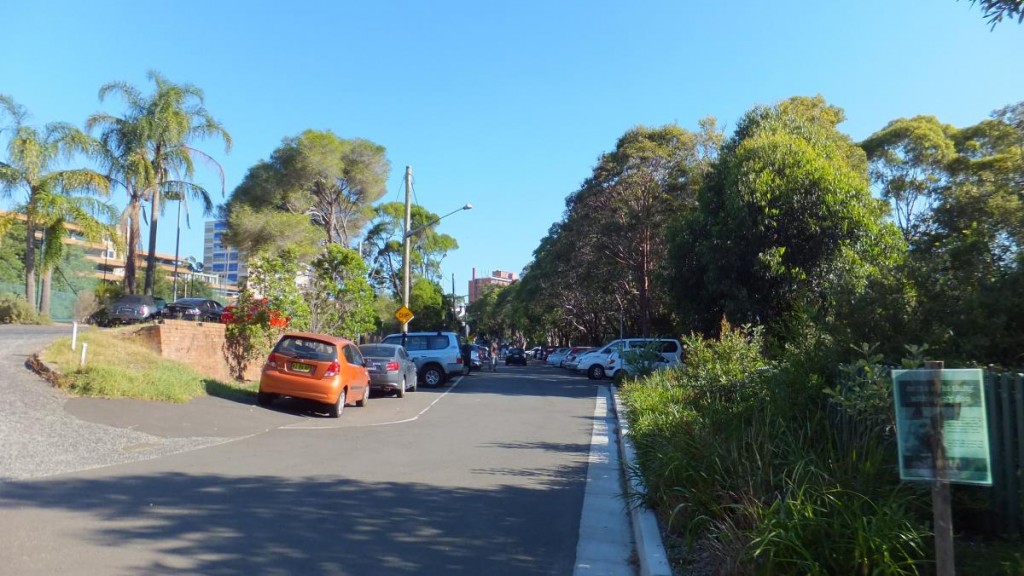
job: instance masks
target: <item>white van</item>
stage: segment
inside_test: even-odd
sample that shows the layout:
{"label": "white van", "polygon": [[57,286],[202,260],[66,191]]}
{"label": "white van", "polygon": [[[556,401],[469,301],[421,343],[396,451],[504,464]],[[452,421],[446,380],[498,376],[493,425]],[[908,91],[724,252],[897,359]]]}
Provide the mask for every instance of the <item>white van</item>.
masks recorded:
{"label": "white van", "polygon": [[[577,371],[584,373],[591,379],[602,379],[607,375],[613,375],[617,369],[622,369],[620,356],[622,352],[636,348],[641,348],[655,342],[661,343],[660,354],[667,365],[679,364],[682,360],[682,343],[676,339],[644,338],[631,338],[612,341],[605,345],[578,358]],[[614,364],[609,363],[614,359]]]}

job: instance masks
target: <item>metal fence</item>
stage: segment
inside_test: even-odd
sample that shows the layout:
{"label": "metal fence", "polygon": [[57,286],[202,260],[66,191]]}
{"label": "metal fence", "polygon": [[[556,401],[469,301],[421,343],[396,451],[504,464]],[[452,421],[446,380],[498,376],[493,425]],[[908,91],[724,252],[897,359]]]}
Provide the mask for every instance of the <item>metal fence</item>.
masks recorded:
{"label": "metal fence", "polygon": [[[75,308],[77,299],[77,295],[71,292],[67,292],[52,290],[49,314],[52,320],[59,322],[69,322],[74,320]],[[25,288],[23,283],[0,283],[0,294],[13,294],[23,298],[25,294]],[[40,297],[37,290],[37,298]]]}
{"label": "metal fence", "polygon": [[1024,536],[1024,511],[1021,506],[1024,501],[1024,374],[1017,373],[985,371],[985,386],[993,480],[990,496],[991,508],[989,512],[992,527],[995,533],[1012,536]]}

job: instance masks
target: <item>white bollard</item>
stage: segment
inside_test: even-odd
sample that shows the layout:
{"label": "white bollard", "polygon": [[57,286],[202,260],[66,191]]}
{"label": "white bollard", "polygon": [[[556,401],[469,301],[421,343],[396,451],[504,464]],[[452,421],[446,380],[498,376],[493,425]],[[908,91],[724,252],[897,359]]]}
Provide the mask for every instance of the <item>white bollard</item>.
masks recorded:
{"label": "white bollard", "polygon": [[77,335],[78,329],[78,322],[73,322],[72,336],[71,343],[71,347],[72,351],[76,350]]}
{"label": "white bollard", "polygon": [[85,342],[83,342],[83,346],[81,354],[80,364],[80,368],[84,368],[85,365],[87,348],[88,344]]}

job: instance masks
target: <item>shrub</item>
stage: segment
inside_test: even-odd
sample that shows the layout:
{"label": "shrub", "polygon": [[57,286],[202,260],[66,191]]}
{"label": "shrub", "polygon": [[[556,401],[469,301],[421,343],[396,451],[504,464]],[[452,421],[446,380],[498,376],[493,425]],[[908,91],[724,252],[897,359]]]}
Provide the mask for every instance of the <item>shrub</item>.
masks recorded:
{"label": "shrub", "polygon": [[46,317],[38,314],[30,304],[22,296],[11,294],[2,294],[0,297],[0,324],[40,324],[45,323]]}

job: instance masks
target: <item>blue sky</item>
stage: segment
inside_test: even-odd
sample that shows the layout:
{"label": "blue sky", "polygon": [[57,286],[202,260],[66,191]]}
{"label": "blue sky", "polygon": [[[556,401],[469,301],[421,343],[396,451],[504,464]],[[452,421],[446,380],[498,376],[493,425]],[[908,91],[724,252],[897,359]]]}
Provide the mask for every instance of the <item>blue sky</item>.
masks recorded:
{"label": "blue sky", "polygon": [[[146,72],[154,69],[174,82],[195,84],[205,92],[207,108],[235,138],[230,155],[214,142],[199,145],[225,167],[228,195],[253,164],[268,157],[283,139],[307,129],[328,129],[345,138],[362,137],[385,146],[392,167],[385,201],[402,199],[404,166],[413,166],[417,203],[440,215],[469,202],[475,209],[446,218],[438,229],[455,237],[461,246],[442,261],[445,287],[464,294],[473,268],[482,276],[495,268],[520,272],[551,225],[562,218],[565,198],[587,178],[601,153],[613,149],[617,138],[632,126],[671,124],[694,130],[700,117],[715,116],[729,134],[745,110],[796,95],[821,95],[847,112],[841,129],[859,141],[894,119],[927,113],[956,126],[975,124],[995,109],[1024,99],[1024,27],[1010,21],[991,31],[977,7],[964,0],[903,0],[738,2],[532,0],[512,2],[421,0],[242,2],[231,0],[169,2],[6,0],[0,46],[0,90],[29,109],[33,125],[65,120],[80,125],[91,112],[123,112],[119,100],[97,101],[98,88],[109,81],[126,81],[150,93]],[[181,256],[202,256],[202,218],[193,213],[191,231],[183,230]],[[158,251],[174,253],[173,207],[160,222]],[[198,179],[220,198],[218,181],[209,172]]]}

